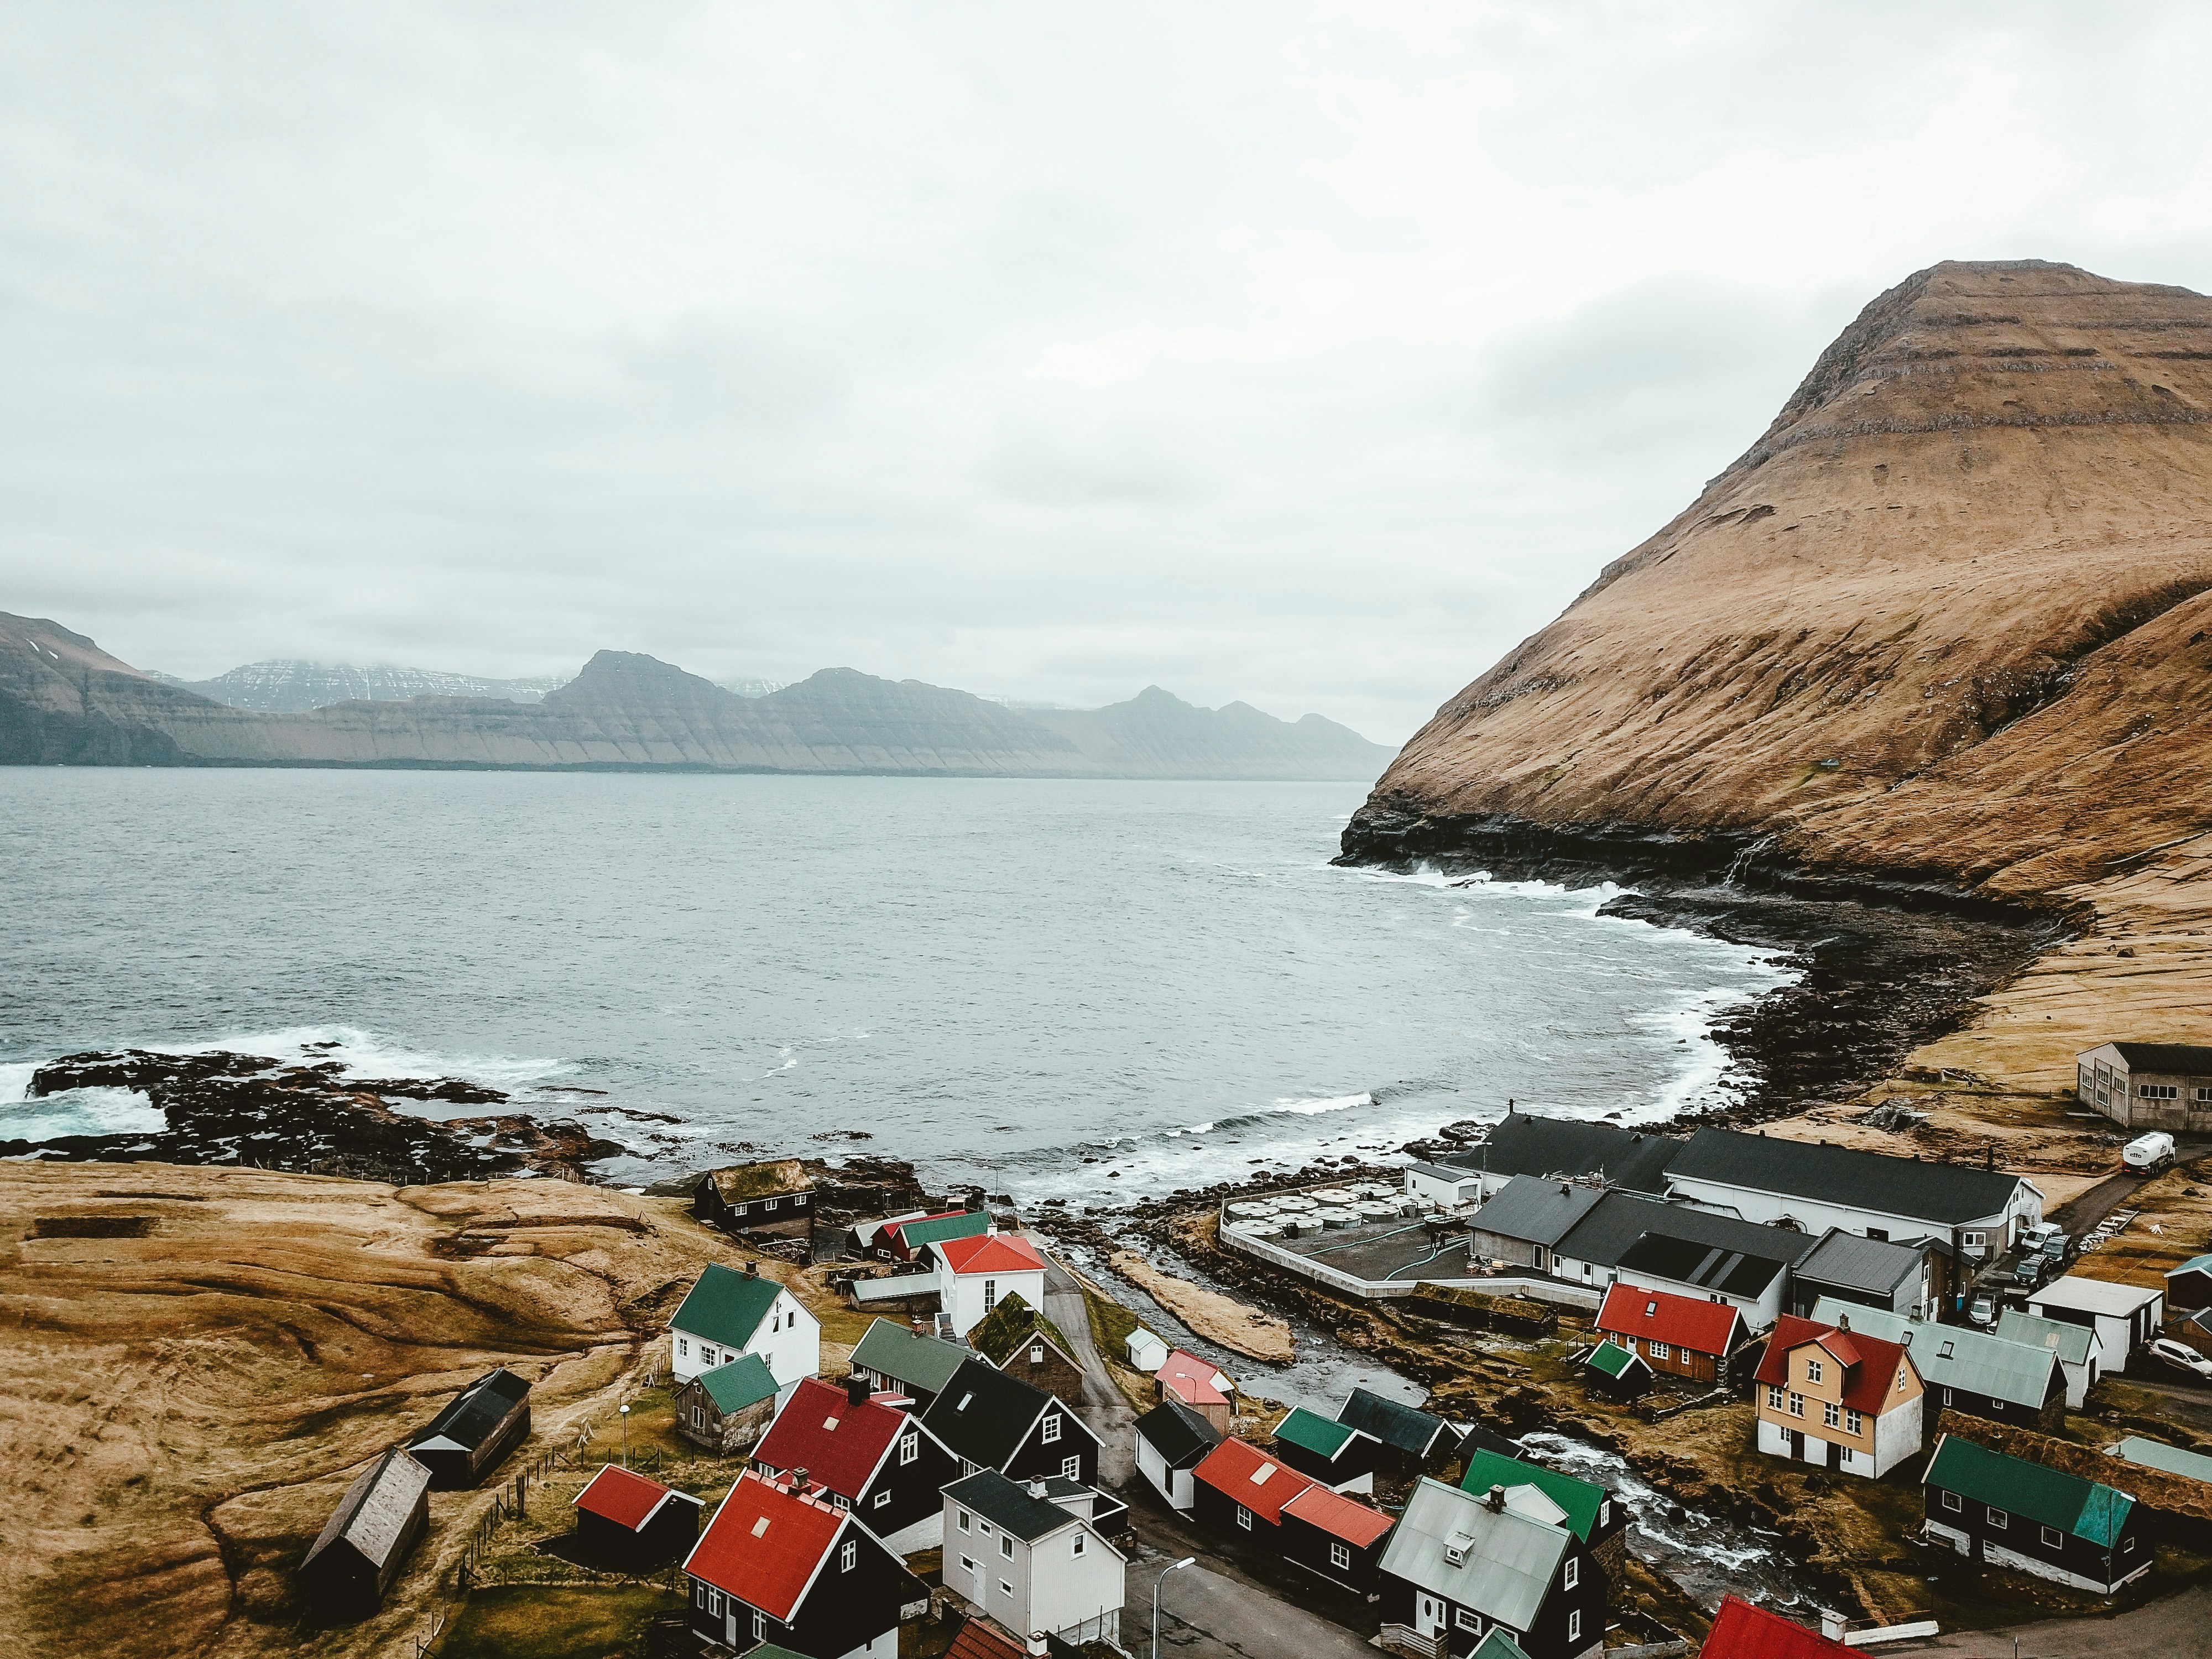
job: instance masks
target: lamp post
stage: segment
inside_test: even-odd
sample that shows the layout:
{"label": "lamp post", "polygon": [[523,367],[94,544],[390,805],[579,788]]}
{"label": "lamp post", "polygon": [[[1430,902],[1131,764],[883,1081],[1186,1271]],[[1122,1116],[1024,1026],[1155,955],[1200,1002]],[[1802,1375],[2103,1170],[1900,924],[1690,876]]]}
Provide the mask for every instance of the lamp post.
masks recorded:
{"label": "lamp post", "polygon": [[1159,1659],[1159,1610],[1161,1589],[1166,1577],[1172,1571],[1194,1565],[1195,1557],[1178,1560],[1163,1571],[1156,1581],[1153,1593],[1151,1647],[1151,1659]]}
{"label": "lamp post", "polygon": [[627,1419],[631,1409],[629,1404],[625,1403],[619,1407],[622,1433],[622,1457],[623,1466],[627,1469]]}

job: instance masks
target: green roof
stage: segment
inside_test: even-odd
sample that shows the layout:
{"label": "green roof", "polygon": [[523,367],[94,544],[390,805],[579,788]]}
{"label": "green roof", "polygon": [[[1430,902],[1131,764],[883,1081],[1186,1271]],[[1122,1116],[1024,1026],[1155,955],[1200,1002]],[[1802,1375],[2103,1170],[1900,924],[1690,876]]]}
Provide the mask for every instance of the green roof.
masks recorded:
{"label": "green roof", "polygon": [[1328,1458],[1333,1459],[1357,1431],[1348,1425],[1325,1419],[1301,1407],[1291,1411],[1273,1431],[1274,1437]]}
{"label": "green roof", "polygon": [[2128,1462],[2212,1484],[2212,1456],[2139,1437],[2124,1438],[2110,1449],[2110,1454]]}
{"label": "green roof", "polygon": [[1607,1339],[1585,1356],[1583,1363],[1617,1380],[1621,1377],[1632,1364],[1642,1364],[1640,1357]]}
{"label": "green roof", "polygon": [[908,1253],[915,1253],[925,1244],[978,1236],[985,1233],[992,1222],[988,1212],[975,1212],[902,1224],[896,1230]]}
{"label": "green roof", "polygon": [[778,1281],[769,1278],[743,1273],[718,1263],[705,1267],[671,1321],[671,1326],[711,1342],[741,1348],[747,1345],[783,1287]]}
{"label": "green roof", "polygon": [[879,1317],[871,1324],[852,1354],[852,1365],[895,1380],[932,1395],[940,1393],[972,1351],[931,1335],[914,1332],[905,1322]]}
{"label": "green roof", "polygon": [[1010,1291],[978,1325],[969,1331],[966,1339],[971,1349],[988,1357],[994,1364],[1003,1366],[1007,1356],[1034,1333],[1040,1333],[1073,1361],[1076,1353],[1057,1327],[1041,1310],[1032,1308],[1018,1291]]}
{"label": "green roof", "polygon": [[753,1405],[775,1395],[778,1387],[766,1362],[757,1353],[745,1353],[737,1360],[700,1373],[696,1380],[720,1411],[727,1413]]}
{"label": "green roof", "polygon": [[1924,1483],[2062,1530],[2101,1548],[2110,1548],[2118,1539],[2134,1500],[2112,1488],[2044,1466],[1991,1451],[1955,1434],[1946,1434],[1941,1442],[1923,1478]]}
{"label": "green roof", "polygon": [[1534,1485],[1565,1512],[1567,1524],[1584,1543],[1589,1543],[1601,1506],[1607,1498],[1605,1488],[1540,1466],[1485,1449],[1476,1449],[1470,1457],[1461,1486],[1463,1490],[1481,1496],[1494,1486]]}
{"label": "green roof", "polygon": [[1471,1652],[1469,1659],[1529,1659],[1525,1651],[1504,1629],[1493,1626],[1491,1632]]}
{"label": "green roof", "polygon": [[806,1659],[806,1656],[776,1644],[765,1642],[746,1650],[740,1656],[740,1659]]}

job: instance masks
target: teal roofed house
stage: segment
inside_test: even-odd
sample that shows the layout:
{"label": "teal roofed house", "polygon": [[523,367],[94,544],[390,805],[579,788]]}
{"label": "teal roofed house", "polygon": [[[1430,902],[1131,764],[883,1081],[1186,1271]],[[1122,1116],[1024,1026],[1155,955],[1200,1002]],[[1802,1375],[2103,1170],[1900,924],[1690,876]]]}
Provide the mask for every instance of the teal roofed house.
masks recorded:
{"label": "teal roofed house", "polygon": [[1923,1479],[1926,1532],[1931,1541],[1948,1542],[1959,1553],[2100,1594],[2110,1594],[2148,1570],[2152,1551],[2143,1531],[2144,1507],[2114,1488],[2039,1464],[1988,1449],[1954,1433],[1940,1438]]}
{"label": "teal roofed house", "polygon": [[1299,1407],[1274,1427],[1274,1455],[1284,1465],[1338,1492],[1372,1492],[1380,1444],[1375,1437],[1347,1424],[1332,1420]]}
{"label": "teal roofed house", "polygon": [[768,1364],[758,1354],[745,1353],[734,1361],[700,1373],[674,1390],[678,1431],[690,1442],[720,1455],[732,1455],[750,1449],[775,1418],[780,1389]]}
{"label": "teal roofed house", "polygon": [[885,1226],[878,1233],[878,1244],[886,1254],[899,1260],[913,1260],[926,1244],[981,1236],[992,1226],[992,1217],[985,1211],[940,1213]]}
{"label": "teal roofed house", "polygon": [[879,1389],[900,1392],[915,1401],[918,1413],[933,1403],[973,1350],[916,1329],[906,1322],[880,1316],[872,1322],[853,1352],[852,1370]]}
{"label": "teal roofed house", "polygon": [[1480,1449],[1471,1451],[1461,1484],[1462,1490],[1480,1497],[1486,1495],[1494,1486],[1511,1490],[1523,1485],[1534,1486],[1563,1512],[1561,1523],[1587,1544],[1619,1591],[1626,1565],[1626,1531],[1629,1513],[1606,1488],[1526,1460]]}
{"label": "teal roofed house", "polygon": [[747,1262],[743,1272],[716,1263],[704,1268],[670,1322],[672,1377],[680,1385],[704,1371],[734,1362],[746,1353],[757,1353],[768,1365],[779,1387],[818,1373],[820,1368],[819,1322],[782,1284],[759,1273],[757,1262]]}
{"label": "teal roofed house", "polygon": [[2128,1462],[2212,1485],[2212,1457],[2141,1437],[2129,1437],[2107,1448],[2107,1454]]}
{"label": "teal roofed house", "polygon": [[1654,1382],[1654,1372],[1643,1358],[1608,1338],[1582,1355],[1585,1387],[1613,1400],[1634,1400],[1648,1391]]}

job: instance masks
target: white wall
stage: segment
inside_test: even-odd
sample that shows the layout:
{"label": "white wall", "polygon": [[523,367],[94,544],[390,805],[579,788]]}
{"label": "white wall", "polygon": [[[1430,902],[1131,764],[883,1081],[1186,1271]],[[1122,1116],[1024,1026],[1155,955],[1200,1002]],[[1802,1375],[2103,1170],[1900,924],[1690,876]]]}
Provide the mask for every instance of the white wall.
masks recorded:
{"label": "white wall", "polygon": [[953,1328],[963,1337],[988,1316],[985,1300],[987,1281],[995,1285],[994,1305],[1018,1292],[1031,1309],[1042,1310],[1044,1274],[1041,1270],[1024,1270],[981,1274],[958,1275],[941,1267],[939,1272],[941,1306],[951,1317]]}
{"label": "white wall", "polygon": [[1481,1191],[1480,1178],[1470,1171],[1449,1182],[1408,1167],[1405,1173],[1405,1187],[1408,1198],[1419,1203],[1449,1209],[1477,1201]]}
{"label": "white wall", "polygon": [[1868,1236],[1869,1228],[1885,1231],[1893,1241],[1904,1241],[1924,1234],[1948,1241],[1955,1231],[1982,1231],[1991,1234],[1984,1260],[1993,1259],[2018,1237],[2020,1231],[2042,1220],[2042,1198],[2028,1182],[2019,1182],[2007,1211],[1952,1229],[1919,1218],[1726,1186],[1715,1182],[1669,1176],[1672,1194],[1696,1206],[1768,1225],[1790,1218],[1815,1237],[1832,1226],[1859,1236]]}
{"label": "white wall", "polygon": [[781,1290],[744,1350],[733,1350],[678,1327],[672,1328],[671,1357],[672,1376],[680,1382],[747,1352],[759,1353],[779,1386],[820,1373],[820,1322],[786,1290]]}

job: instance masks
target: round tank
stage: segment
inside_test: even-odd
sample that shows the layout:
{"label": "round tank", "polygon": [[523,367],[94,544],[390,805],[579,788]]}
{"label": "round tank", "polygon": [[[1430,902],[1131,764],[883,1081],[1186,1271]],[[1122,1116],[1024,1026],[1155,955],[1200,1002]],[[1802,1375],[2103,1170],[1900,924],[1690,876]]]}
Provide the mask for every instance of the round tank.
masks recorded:
{"label": "round tank", "polygon": [[1325,1228],[1331,1229],[1348,1228],[1358,1224],[1361,1218],[1357,1210],[1344,1207],[1328,1206],[1316,1212],[1318,1218]]}

